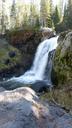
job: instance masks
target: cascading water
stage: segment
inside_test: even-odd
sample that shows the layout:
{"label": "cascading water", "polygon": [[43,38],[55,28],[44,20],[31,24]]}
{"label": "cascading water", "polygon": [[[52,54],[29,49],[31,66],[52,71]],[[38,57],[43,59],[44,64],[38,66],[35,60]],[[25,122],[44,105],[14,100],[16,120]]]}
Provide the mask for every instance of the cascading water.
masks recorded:
{"label": "cascading water", "polygon": [[[51,85],[51,71],[52,65],[49,60],[48,57],[49,59],[49,53],[54,50],[55,50],[57,46],[57,42],[58,36],[57,37],[53,37],[49,39],[47,39],[40,43],[37,49],[35,56],[35,58],[32,65],[31,69],[29,70],[25,73],[23,73],[25,74],[19,77],[14,77],[8,80],[7,82],[13,82],[11,81],[16,82],[22,83],[26,85],[30,84],[28,85],[36,83],[38,81],[46,81],[47,85]],[[45,76],[46,66],[49,71],[48,72],[48,77],[46,76],[45,78]],[[49,66],[49,70],[48,68],[47,66]]]}

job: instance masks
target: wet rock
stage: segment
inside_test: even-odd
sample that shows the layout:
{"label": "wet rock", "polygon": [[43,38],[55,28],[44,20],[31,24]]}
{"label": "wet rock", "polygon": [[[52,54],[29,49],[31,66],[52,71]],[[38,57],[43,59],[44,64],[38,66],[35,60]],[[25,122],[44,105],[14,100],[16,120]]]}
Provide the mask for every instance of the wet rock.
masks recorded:
{"label": "wet rock", "polygon": [[15,57],[16,53],[15,51],[10,51],[8,54],[10,55],[8,56],[12,58]]}
{"label": "wet rock", "polygon": [[6,91],[5,90],[5,88],[1,87],[0,88],[0,92]]}

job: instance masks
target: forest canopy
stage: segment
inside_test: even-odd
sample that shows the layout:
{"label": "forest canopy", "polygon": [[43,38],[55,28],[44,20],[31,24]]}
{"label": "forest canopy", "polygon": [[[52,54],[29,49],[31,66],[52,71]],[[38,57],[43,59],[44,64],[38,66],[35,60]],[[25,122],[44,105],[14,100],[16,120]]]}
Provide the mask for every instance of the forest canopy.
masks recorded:
{"label": "forest canopy", "polygon": [[72,27],[72,15],[71,17],[72,11],[72,0],[68,0],[65,2],[62,0],[58,0],[56,4],[55,1],[56,0],[39,0],[39,3],[36,3],[35,0],[30,0],[30,2],[25,2],[25,0],[22,2],[18,1],[20,0],[15,1],[17,0],[12,0],[12,3],[10,4],[8,4],[7,0],[1,0],[0,5],[0,33],[4,33],[7,30],[15,29],[19,28],[23,29],[24,28],[35,28],[37,29],[41,27],[41,26],[44,27],[51,27],[57,31],[59,32],[62,31],[69,29],[71,29]]}

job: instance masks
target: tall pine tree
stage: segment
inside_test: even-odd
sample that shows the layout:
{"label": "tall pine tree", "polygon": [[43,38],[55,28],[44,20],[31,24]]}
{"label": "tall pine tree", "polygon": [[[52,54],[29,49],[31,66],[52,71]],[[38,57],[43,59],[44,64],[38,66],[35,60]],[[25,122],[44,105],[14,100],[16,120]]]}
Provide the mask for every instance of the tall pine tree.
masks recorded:
{"label": "tall pine tree", "polygon": [[66,26],[68,29],[72,29],[72,0],[68,0],[68,2],[67,9],[65,6],[64,15],[63,21]]}
{"label": "tall pine tree", "polygon": [[53,21],[55,28],[56,26],[59,22],[60,21],[59,14],[57,6],[56,6],[55,10],[52,16]]}
{"label": "tall pine tree", "polygon": [[40,7],[40,16],[41,26],[52,27],[51,13],[52,9],[52,0],[41,0]]}
{"label": "tall pine tree", "polygon": [[46,0],[41,0],[40,5],[40,20],[41,26],[46,26],[46,22],[47,12],[46,4]]}
{"label": "tall pine tree", "polygon": [[12,6],[11,9],[10,18],[11,28],[14,28],[16,25],[16,7],[15,0],[13,0]]}
{"label": "tall pine tree", "polygon": [[30,6],[30,14],[29,18],[30,24],[31,26],[35,26],[36,22],[36,18],[37,14],[36,5],[34,4],[34,0],[32,0]]}
{"label": "tall pine tree", "polygon": [[53,1],[52,0],[48,0],[47,7],[48,16],[47,19],[47,26],[49,27],[53,27],[52,15],[53,13]]}
{"label": "tall pine tree", "polygon": [[58,4],[57,2],[58,9],[60,20],[62,19],[63,13],[63,8],[64,0],[57,0]]}
{"label": "tall pine tree", "polygon": [[5,18],[5,0],[2,0],[2,12],[1,25],[1,33],[4,33],[6,29]]}

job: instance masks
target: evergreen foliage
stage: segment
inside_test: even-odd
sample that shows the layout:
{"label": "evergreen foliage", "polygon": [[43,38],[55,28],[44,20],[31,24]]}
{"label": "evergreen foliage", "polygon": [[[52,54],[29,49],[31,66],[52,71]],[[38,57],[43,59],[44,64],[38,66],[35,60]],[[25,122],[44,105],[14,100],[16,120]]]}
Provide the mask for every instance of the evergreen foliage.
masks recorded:
{"label": "evergreen foliage", "polygon": [[2,1],[2,9],[1,22],[1,33],[4,33],[6,29],[7,19],[7,15],[5,13],[5,2],[7,1],[3,0]]}
{"label": "evergreen foliage", "polygon": [[38,29],[40,27],[40,23],[39,18],[40,17],[36,16],[36,21],[35,25]]}
{"label": "evergreen foliage", "polygon": [[41,23],[40,21],[41,25],[41,26],[52,27],[52,21],[51,17],[52,13],[52,7],[53,7],[52,3],[53,5],[52,0],[41,0],[40,7],[40,17]]}
{"label": "evergreen foliage", "polygon": [[56,26],[60,21],[59,14],[57,6],[56,6],[55,10],[52,16],[53,22],[54,22],[54,26]]}
{"label": "evergreen foliage", "polygon": [[[13,1],[12,5],[10,7],[6,5],[6,0],[1,0],[2,4],[2,10],[0,10],[0,30],[2,33],[6,31],[7,29],[22,28],[22,29],[28,27],[28,26],[30,27],[37,28],[35,27],[39,28],[40,26],[47,27],[53,27],[58,31],[63,31],[68,29],[72,29],[72,0],[68,0],[68,3],[65,5],[64,10],[64,14],[63,11],[63,4],[64,2],[62,0],[58,2],[57,6],[55,8],[53,5],[53,0],[41,0],[40,5],[40,11],[37,6],[38,5],[36,5],[34,0],[31,0],[31,2],[27,4],[22,4],[22,3],[18,5],[18,3],[14,0]],[[5,11],[5,7],[9,12],[9,14]]]}
{"label": "evergreen foliage", "polygon": [[68,0],[68,4],[66,9],[66,5],[64,11],[64,16],[63,21],[66,26],[68,29],[72,29],[72,0]]}
{"label": "evergreen foliage", "polygon": [[11,28],[14,28],[16,24],[16,7],[15,0],[13,0],[13,3],[11,8],[10,17]]}
{"label": "evergreen foliage", "polygon": [[59,24],[56,26],[56,31],[61,32],[67,30],[72,29],[72,0],[68,0],[68,4],[66,5],[65,3],[64,12],[63,21]]}

